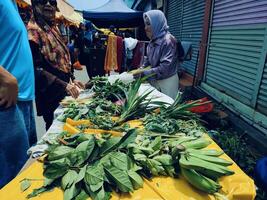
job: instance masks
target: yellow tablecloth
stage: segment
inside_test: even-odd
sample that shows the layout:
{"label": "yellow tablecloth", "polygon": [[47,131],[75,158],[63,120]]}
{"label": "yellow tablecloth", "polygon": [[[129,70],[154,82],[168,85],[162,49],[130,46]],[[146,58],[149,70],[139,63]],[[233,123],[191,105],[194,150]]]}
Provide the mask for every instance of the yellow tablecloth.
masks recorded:
{"label": "yellow tablecloth", "polygon": [[[144,187],[131,194],[124,194],[120,195],[113,192],[112,200],[215,200],[214,196],[205,194],[194,188],[182,177],[175,179],[167,177],[152,178],[154,179],[151,181],[145,180]],[[221,193],[224,193],[231,200],[252,200],[255,198],[256,194],[254,183],[252,179],[250,179],[235,163],[229,168],[235,171],[234,175],[221,178],[219,182],[222,186]],[[30,167],[25,170],[1,190],[0,191],[0,200],[24,200],[28,194],[32,192],[33,189],[43,186],[43,181],[34,181],[29,189],[24,192],[21,192],[20,187],[20,181],[25,178],[34,179],[43,179],[43,168],[42,164],[38,162],[34,162]],[[31,199],[34,200],[63,200],[63,192],[57,188],[50,192],[43,193],[39,196]],[[219,146],[214,142],[207,148],[221,150]],[[232,161],[225,153],[222,157]]]}

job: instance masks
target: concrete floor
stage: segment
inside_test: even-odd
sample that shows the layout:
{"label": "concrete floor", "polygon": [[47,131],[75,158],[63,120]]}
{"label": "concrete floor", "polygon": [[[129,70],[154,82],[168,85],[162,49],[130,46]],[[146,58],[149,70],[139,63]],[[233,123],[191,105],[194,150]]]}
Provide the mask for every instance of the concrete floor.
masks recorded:
{"label": "concrete floor", "polygon": [[[35,109],[35,114],[36,124],[37,134],[38,140],[44,135],[46,131],[45,129],[45,125],[44,121],[42,117],[38,117],[36,114],[36,110]],[[83,69],[84,70],[79,71],[75,70],[75,73],[74,73],[77,80],[79,80],[84,83],[85,83],[89,80],[86,70],[85,65]]]}

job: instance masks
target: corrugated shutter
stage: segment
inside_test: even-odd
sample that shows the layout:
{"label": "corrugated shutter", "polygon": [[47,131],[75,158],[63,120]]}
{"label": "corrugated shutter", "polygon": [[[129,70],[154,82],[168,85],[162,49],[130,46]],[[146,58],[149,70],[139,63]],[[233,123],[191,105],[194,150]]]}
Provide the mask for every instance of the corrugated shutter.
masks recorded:
{"label": "corrugated shutter", "polygon": [[199,49],[199,44],[201,40],[202,34],[204,16],[205,6],[205,1],[203,0],[184,0],[183,3],[183,12],[182,16],[183,18],[182,23],[182,27],[181,40],[184,41],[191,41],[193,44],[194,53],[193,51],[192,61],[183,62],[185,63],[181,66],[186,69],[186,71],[193,75],[195,71],[195,67],[197,62],[197,56]]}
{"label": "corrugated shutter", "polygon": [[206,74],[205,79],[206,83],[222,92],[255,109],[256,99],[259,88],[259,78],[262,72],[263,63],[261,62],[262,58],[262,50],[264,46],[265,33],[267,24],[267,0],[242,0],[238,1],[234,0],[215,0],[213,11],[211,31],[206,66]]}
{"label": "corrugated shutter", "polygon": [[265,0],[216,0],[214,9],[213,26],[222,26],[235,25],[239,25],[258,24],[267,23],[267,15],[266,17],[267,10],[267,6],[266,8],[267,1]]}
{"label": "corrugated shutter", "polygon": [[251,106],[254,93],[254,89],[261,55],[261,50],[264,42],[265,26],[249,27],[238,26],[232,27],[214,27],[212,30],[209,46],[209,51],[207,65],[206,82],[215,88],[239,100],[243,103]]}
{"label": "corrugated shutter", "polygon": [[267,115],[267,59],[266,59],[264,71],[261,85],[258,98],[258,103],[257,110],[266,115]]}
{"label": "corrugated shutter", "polygon": [[170,32],[177,38],[179,38],[181,37],[181,33],[182,15],[182,0],[170,0],[168,1],[167,14],[167,19],[169,27]]}
{"label": "corrugated shutter", "polygon": [[182,66],[186,69],[187,72],[193,75],[195,70],[195,68],[197,61],[197,56],[199,48],[199,44],[201,40],[204,16],[205,6],[205,0],[168,0],[167,15],[168,23],[170,27],[170,32],[178,39],[185,41],[192,41],[193,45],[194,52],[193,53],[192,60],[184,62]]}

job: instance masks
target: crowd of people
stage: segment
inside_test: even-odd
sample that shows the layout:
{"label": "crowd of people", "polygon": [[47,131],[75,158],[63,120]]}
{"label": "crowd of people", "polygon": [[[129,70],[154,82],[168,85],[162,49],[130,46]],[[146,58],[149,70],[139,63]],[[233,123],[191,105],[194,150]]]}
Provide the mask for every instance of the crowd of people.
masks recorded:
{"label": "crowd of people", "polygon": [[[91,23],[81,25],[78,30],[73,27],[73,33],[68,46],[56,26],[55,20],[57,8],[57,0],[32,0],[32,15],[26,26],[26,28],[19,14],[15,0],[0,1],[0,36],[1,40],[0,47],[0,128],[1,132],[0,143],[0,188],[2,187],[15,177],[27,160],[27,149],[37,142],[34,114],[33,113],[33,101],[36,101],[37,114],[43,117],[46,124],[46,129],[49,129],[53,121],[53,114],[59,103],[65,96],[69,95],[76,99],[79,95],[79,91],[84,88],[84,84],[74,78],[73,71],[73,64],[79,60],[86,64],[87,53],[84,49],[85,37],[89,42],[92,35],[93,31],[86,35],[84,31],[94,28]],[[176,55],[182,53],[177,51],[177,40],[169,33],[166,19],[163,13],[157,10],[149,11],[144,14],[145,30],[147,35],[150,40],[147,50],[147,57],[142,67],[151,66],[151,68],[142,72],[134,75],[135,79],[149,74],[149,82],[158,89],[174,99],[178,91],[178,82],[177,69],[180,65]]]}

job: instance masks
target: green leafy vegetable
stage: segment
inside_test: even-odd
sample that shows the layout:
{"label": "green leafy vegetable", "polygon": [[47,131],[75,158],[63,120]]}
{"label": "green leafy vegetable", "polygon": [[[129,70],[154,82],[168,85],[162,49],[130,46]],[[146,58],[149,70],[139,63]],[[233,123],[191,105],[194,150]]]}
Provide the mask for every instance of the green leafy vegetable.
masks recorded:
{"label": "green leafy vegetable", "polygon": [[29,179],[25,179],[21,181],[21,183],[20,187],[22,192],[26,191],[31,185],[31,183]]}
{"label": "green leafy vegetable", "polygon": [[123,192],[132,192],[133,190],[133,186],[131,182],[127,173],[116,168],[112,166],[107,166],[109,167],[104,167],[104,169],[109,179],[116,184],[119,190]]}

